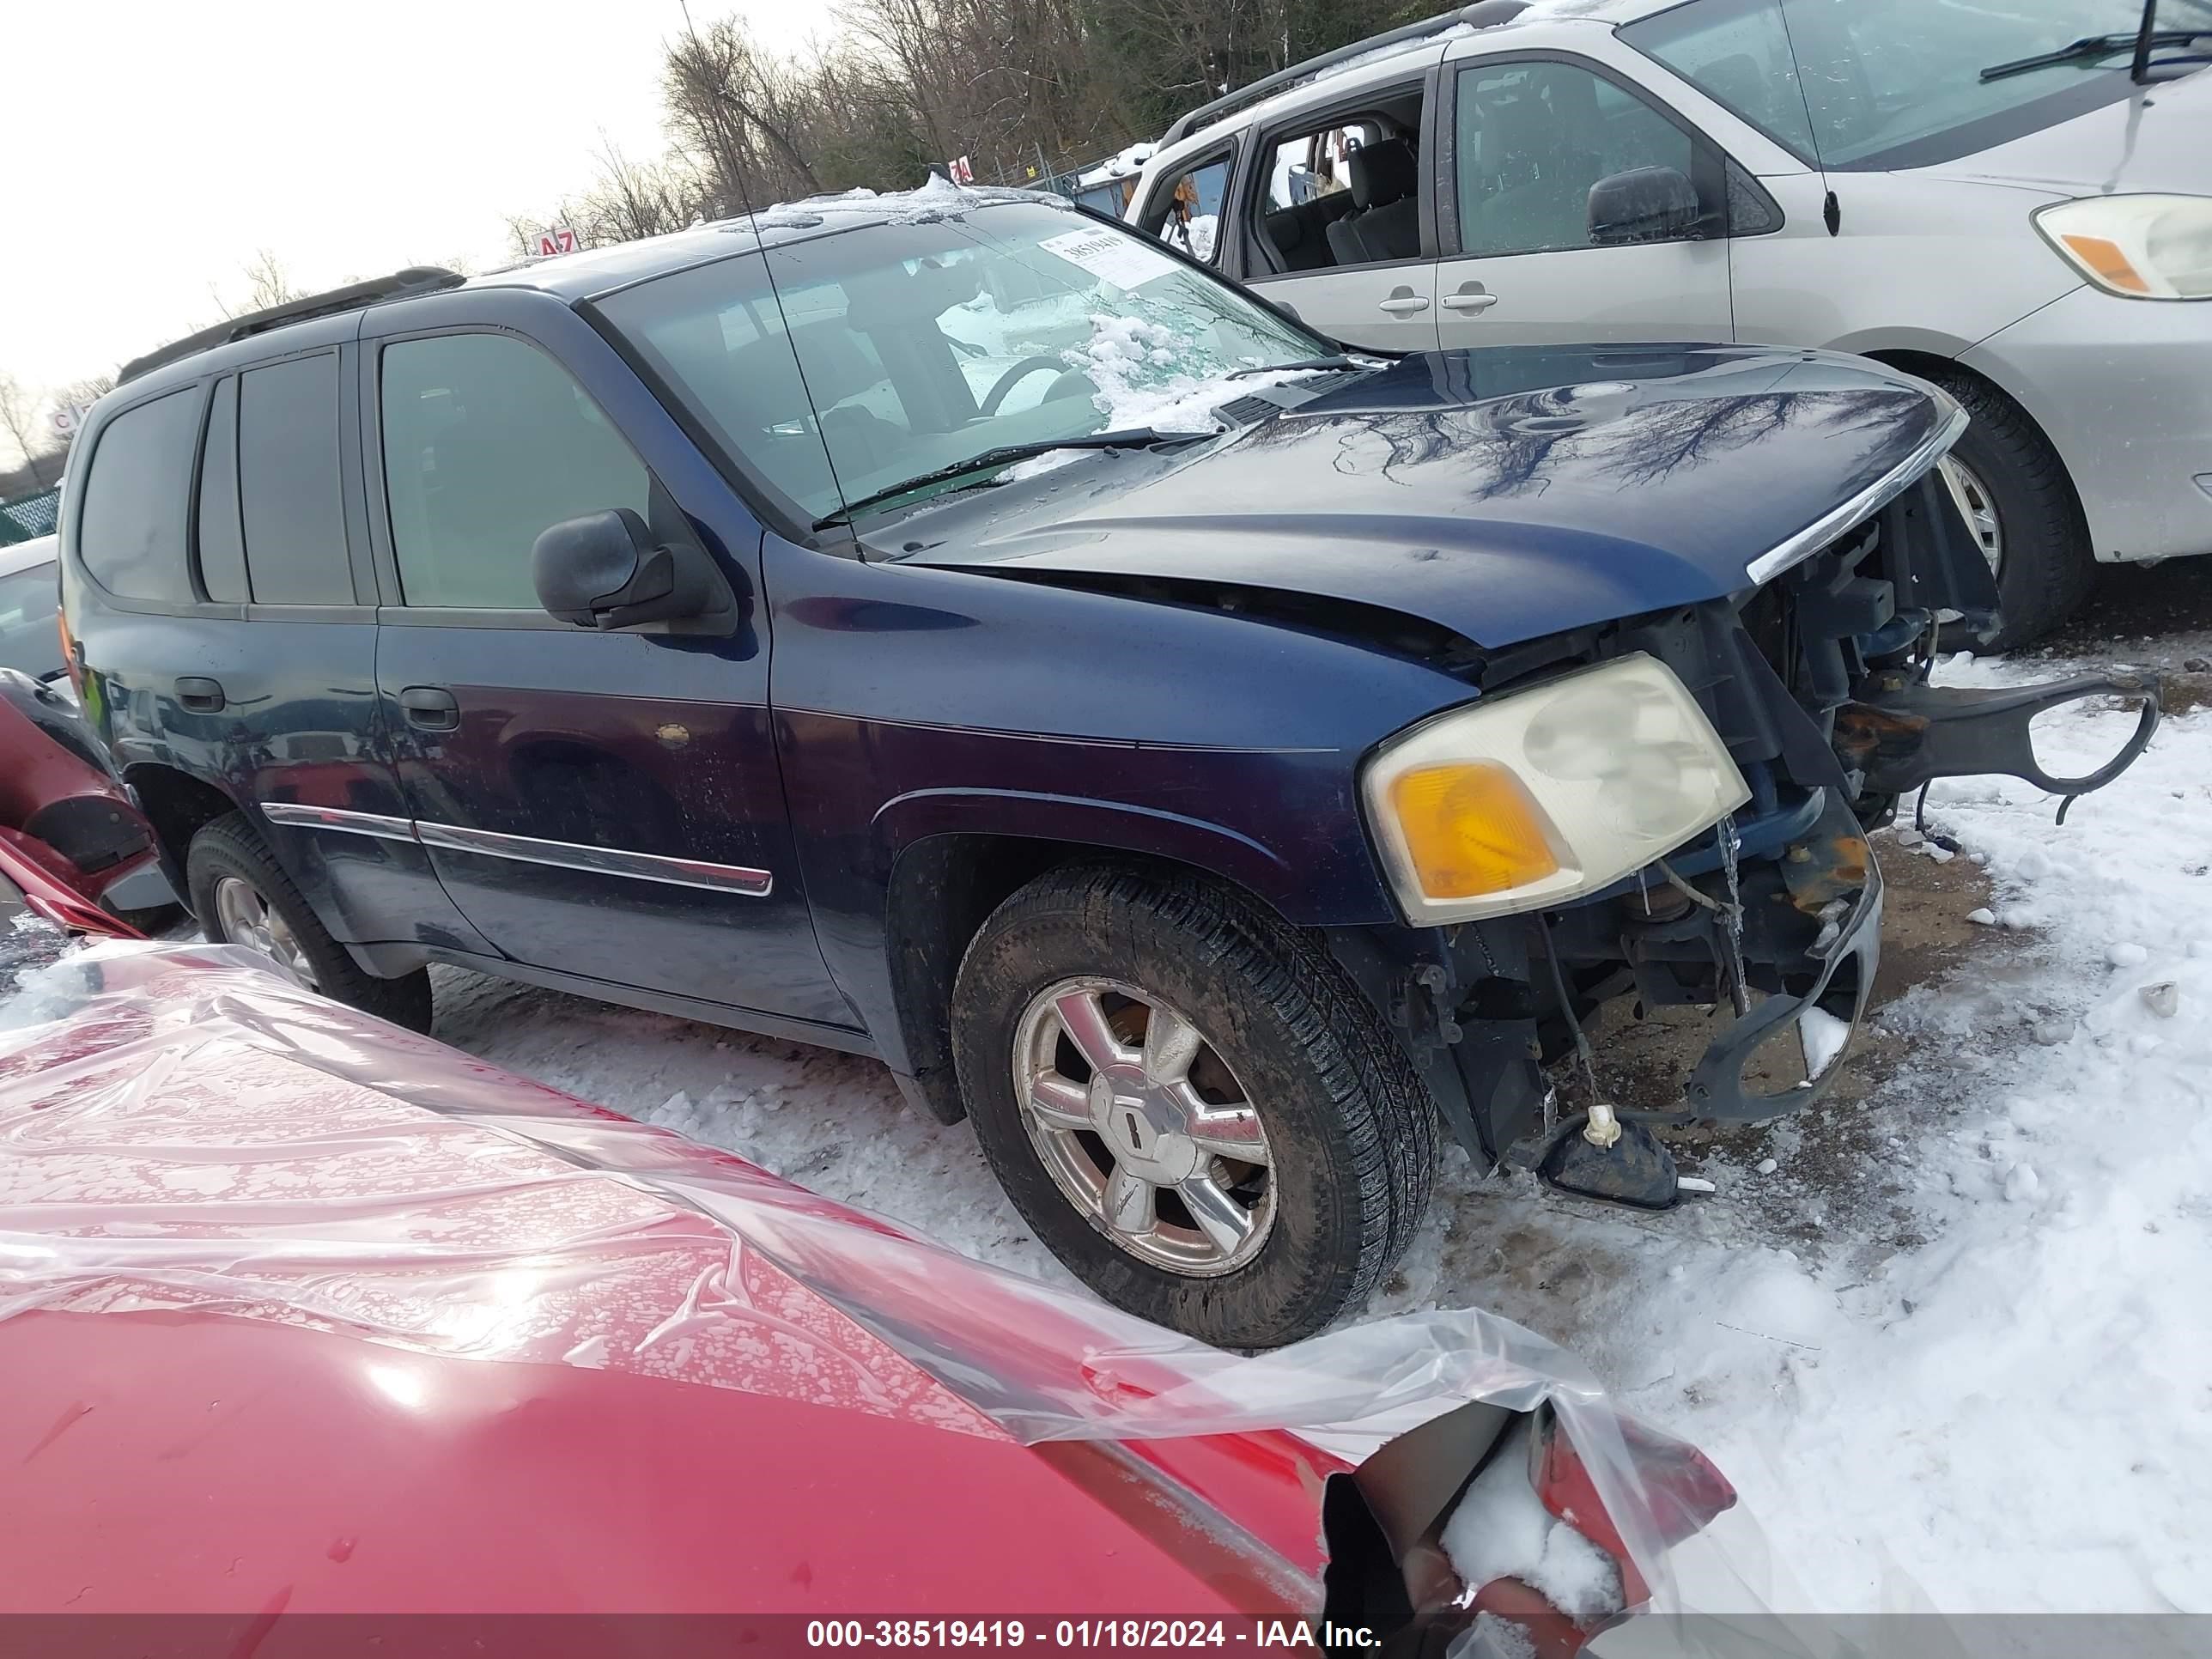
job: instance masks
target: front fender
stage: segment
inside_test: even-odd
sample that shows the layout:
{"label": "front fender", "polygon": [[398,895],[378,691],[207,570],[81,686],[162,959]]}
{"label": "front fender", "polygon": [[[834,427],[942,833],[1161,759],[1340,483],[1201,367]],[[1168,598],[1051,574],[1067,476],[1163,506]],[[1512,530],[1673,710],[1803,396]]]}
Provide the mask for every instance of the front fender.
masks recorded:
{"label": "front fender", "polygon": [[1012,788],[935,787],[912,791],[886,802],[874,817],[873,828],[894,860],[917,842],[938,836],[970,834],[1071,842],[1174,861],[1206,872],[1247,890],[1277,908],[1297,908],[1301,896],[1297,877],[1282,854],[1249,835],[1222,824],[1155,807]]}

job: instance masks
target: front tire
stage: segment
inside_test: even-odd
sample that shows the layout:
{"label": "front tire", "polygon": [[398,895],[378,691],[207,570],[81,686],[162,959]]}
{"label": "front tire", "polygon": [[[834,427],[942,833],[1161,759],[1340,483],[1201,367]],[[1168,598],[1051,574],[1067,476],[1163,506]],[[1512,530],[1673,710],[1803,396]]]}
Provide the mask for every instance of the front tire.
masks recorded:
{"label": "front tire", "polygon": [[1018,891],[988,918],[964,955],[953,993],[952,1036],[959,1079],[988,1161],[1035,1234],[1084,1282],[1115,1305],[1221,1346],[1265,1348],[1309,1336],[1368,1298],[1410,1242],[1425,1207],[1437,1151],[1436,1109],[1407,1057],[1340,968],[1310,939],[1243,897],[1192,875],[1084,865],[1051,872]]}
{"label": "front tire", "polygon": [[2095,563],[2085,516],[2063,462],[2051,445],[2018,405],[1983,380],[1953,372],[1929,376],[1967,410],[1972,421],[1944,465],[1945,480],[1997,579],[2001,626],[1988,648],[2008,649],[2033,641],[2066,620],[2081,606],[2094,586]]}
{"label": "front tire", "polygon": [[288,974],[323,994],[415,1031],[428,1032],[432,1020],[432,991],[426,969],[389,980],[366,974],[327,931],[241,812],[233,812],[210,822],[196,835],[187,853],[186,874],[192,911],[210,941],[243,945],[276,961]]}

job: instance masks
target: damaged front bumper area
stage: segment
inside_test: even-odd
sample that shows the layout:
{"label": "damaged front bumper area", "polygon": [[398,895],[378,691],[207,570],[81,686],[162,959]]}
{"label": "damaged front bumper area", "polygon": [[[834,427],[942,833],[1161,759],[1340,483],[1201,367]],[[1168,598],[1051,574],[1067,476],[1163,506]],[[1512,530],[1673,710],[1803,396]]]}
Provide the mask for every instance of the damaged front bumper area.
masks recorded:
{"label": "damaged front bumper area", "polygon": [[[1680,1006],[1714,1007],[1727,1021],[1667,1097],[1607,1103],[1633,1133],[1600,1150],[1624,1170],[1642,1156],[1666,1164],[1661,1179],[1626,1175],[1612,1196],[1631,1202],[1672,1202],[1672,1164],[1639,1122],[1754,1124],[1802,1108],[1823,1094],[1866,1011],[1878,963],[1884,890],[1868,834],[1892,821],[1899,797],[1936,778],[1992,772],[2020,776],[2069,801],[2118,777],[2148,744],[2160,715],[2155,684],[2107,673],[2002,690],[1929,685],[1939,641],[1975,643],[1994,623],[1995,583],[1932,475],[1867,520],[1734,598],[1606,625],[1522,647],[1485,665],[1485,693],[1506,694],[1565,671],[1639,652],[1662,662],[1691,692],[1741,770],[1751,799],[1712,829],[1612,887],[1559,906],[1441,927],[1392,929],[1336,941],[1337,952],[1387,1012],[1462,1140],[1482,1163],[1527,1162],[1551,1175],[1559,1149],[1583,1122],[1558,1123],[1546,1066],[1588,1049],[1583,1031],[1607,1003],[1631,998],[1638,1018]],[[2083,776],[2055,775],[2039,763],[2030,723],[2048,708],[2108,696],[2141,702],[2138,726],[2118,755]]]}

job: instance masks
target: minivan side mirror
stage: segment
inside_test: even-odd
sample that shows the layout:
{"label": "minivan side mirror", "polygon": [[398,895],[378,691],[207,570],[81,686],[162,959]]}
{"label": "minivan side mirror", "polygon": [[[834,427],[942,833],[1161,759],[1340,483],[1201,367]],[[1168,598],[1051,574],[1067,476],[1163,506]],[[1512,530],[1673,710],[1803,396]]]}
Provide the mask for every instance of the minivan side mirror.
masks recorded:
{"label": "minivan side mirror", "polygon": [[1698,228],[1702,212],[1696,188],[1684,173],[1670,167],[1653,166],[1628,170],[1601,179],[1590,187],[1588,198],[1589,229],[1593,245],[1610,246],[1675,240],[1689,236]]}
{"label": "minivan side mirror", "polygon": [[655,545],[643,518],[629,508],[613,508],[572,518],[547,527],[535,540],[532,556],[534,587],[541,605],[554,617],[581,627],[610,629],[698,617],[716,608],[720,580],[704,551],[683,544]]}

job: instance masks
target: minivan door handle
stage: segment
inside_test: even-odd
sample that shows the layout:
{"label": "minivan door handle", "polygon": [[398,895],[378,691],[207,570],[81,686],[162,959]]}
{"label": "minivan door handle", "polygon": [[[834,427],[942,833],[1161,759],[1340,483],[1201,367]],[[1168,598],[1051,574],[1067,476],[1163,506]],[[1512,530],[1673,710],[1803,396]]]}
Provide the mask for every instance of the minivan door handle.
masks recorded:
{"label": "minivan door handle", "polygon": [[1480,282],[1468,282],[1455,291],[1443,297],[1441,303],[1445,308],[1459,312],[1477,313],[1486,310],[1498,302],[1498,295],[1489,293]]}
{"label": "minivan door handle", "polygon": [[1378,302],[1378,308],[1396,316],[1407,316],[1417,313],[1428,308],[1431,301],[1425,297],[1416,295],[1410,286],[1401,285],[1387,297]]}
{"label": "minivan door handle", "polygon": [[222,711],[226,702],[225,693],[220,683],[211,678],[185,676],[176,680],[175,687],[179,702],[185,710],[196,713],[211,713]]}
{"label": "minivan door handle", "polygon": [[423,730],[445,732],[457,729],[459,723],[459,705],[453,694],[441,688],[416,686],[403,689],[398,700],[409,724]]}

